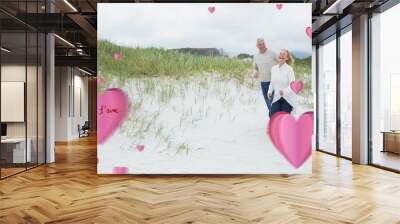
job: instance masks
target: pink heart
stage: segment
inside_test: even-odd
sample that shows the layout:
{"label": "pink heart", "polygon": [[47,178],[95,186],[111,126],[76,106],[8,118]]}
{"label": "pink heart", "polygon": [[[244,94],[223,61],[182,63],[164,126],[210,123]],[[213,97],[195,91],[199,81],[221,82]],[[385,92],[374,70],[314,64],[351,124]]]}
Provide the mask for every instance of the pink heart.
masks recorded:
{"label": "pink heart", "polygon": [[114,60],[119,61],[121,59],[122,55],[120,52],[115,52],[113,56]]}
{"label": "pink heart", "polygon": [[276,140],[280,139],[278,137],[278,133],[280,132],[275,132],[277,131],[271,133],[270,130],[274,129],[271,127],[275,127],[277,123],[283,116],[278,116],[281,114],[289,114],[286,112],[276,112],[271,118],[269,122],[267,130],[271,140],[274,145],[278,148],[282,147],[281,146],[279,141]]}
{"label": "pink heart", "polygon": [[312,38],[312,28],[309,26],[305,28],[307,29],[305,30],[308,37],[311,38]]}
{"label": "pink heart", "polygon": [[304,85],[302,81],[294,81],[290,83],[290,86],[293,91],[297,94],[303,89]]}
{"label": "pink heart", "polygon": [[208,7],[208,10],[211,14],[214,13],[216,8],[214,7]]}
{"label": "pink heart", "polygon": [[283,4],[282,3],[278,3],[277,5],[276,3],[276,8],[279,10],[281,10],[283,6]]}
{"label": "pink heart", "polygon": [[142,152],[144,149],[144,145],[137,145],[136,148],[139,152]]}
{"label": "pink heart", "polygon": [[104,143],[117,129],[124,121],[128,115],[129,105],[129,100],[127,95],[121,90],[117,88],[111,88],[103,92],[97,99],[97,128],[98,126],[97,134],[97,138],[98,144]]}
{"label": "pink heart", "polygon": [[114,174],[127,174],[129,170],[128,167],[113,167],[112,172]]}
{"label": "pink heart", "polygon": [[268,126],[268,132],[272,142],[278,150],[293,167],[298,168],[310,157],[311,153],[311,145],[313,130],[313,112],[307,112],[302,114],[298,120],[295,120],[294,117],[287,113],[281,113],[274,115],[270,122]]}
{"label": "pink heart", "polygon": [[96,80],[97,78],[97,85],[101,85],[104,81],[105,80],[101,77],[97,77]]}

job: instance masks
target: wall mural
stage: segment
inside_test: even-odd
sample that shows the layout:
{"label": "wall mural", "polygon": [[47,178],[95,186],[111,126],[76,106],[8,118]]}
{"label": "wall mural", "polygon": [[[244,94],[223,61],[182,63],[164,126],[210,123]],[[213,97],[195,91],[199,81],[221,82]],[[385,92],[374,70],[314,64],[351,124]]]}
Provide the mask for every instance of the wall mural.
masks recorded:
{"label": "wall mural", "polygon": [[98,174],[244,174],[311,173],[311,159],[313,128],[313,91],[311,79],[311,4],[284,4],[280,3],[238,4],[181,3],[173,4],[146,3],[134,4],[106,4],[98,4],[98,103],[97,107],[98,123]]}

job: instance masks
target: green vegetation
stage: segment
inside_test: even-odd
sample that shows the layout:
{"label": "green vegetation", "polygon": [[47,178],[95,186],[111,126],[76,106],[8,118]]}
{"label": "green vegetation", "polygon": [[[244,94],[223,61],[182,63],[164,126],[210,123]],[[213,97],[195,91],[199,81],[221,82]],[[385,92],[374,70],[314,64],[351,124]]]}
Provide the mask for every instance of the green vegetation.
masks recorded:
{"label": "green vegetation", "polygon": [[[240,80],[244,79],[251,70],[251,62],[235,58],[221,57],[199,56],[169,50],[154,48],[133,48],[118,46],[108,41],[100,40],[98,43],[98,65],[100,75],[106,77],[110,75],[114,77],[118,77],[124,80],[128,78],[136,78],[146,76],[167,76],[176,78],[201,74],[216,73],[222,75],[227,78],[236,78]],[[311,57],[304,59],[297,59],[294,66],[296,78],[302,80],[305,75],[311,75]],[[123,55],[120,61],[116,61],[112,59],[114,52],[119,52]]]}
{"label": "green vegetation", "polygon": [[[119,77],[121,81],[130,78],[134,78],[146,76],[167,76],[177,78],[188,76],[211,73],[217,73],[225,77],[236,78],[242,81],[251,68],[251,62],[237,59],[236,58],[201,56],[196,56],[169,50],[153,48],[131,48],[118,46],[107,41],[98,41],[98,66],[100,75],[106,77],[110,75],[114,77]],[[116,61],[112,59],[114,52],[119,52],[123,55],[120,61]]]}
{"label": "green vegetation", "polygon": [[[98,61],[99,75],[105,78],[106,82],[113,80],[117,81],[121,85],[129,79],[136,78],[161,78],[174,79],[182,81],[187,85],[190,77],[196,76],[196,77],[204,75],[204,82],[210,74],[218,74],[221,80],[237,79],[239,83],[244,84],[250,87],[259,88],[254,81],[248,78],[252,71],[252,64],[251,60],[225,57],[223,56],[197,56],[189,53],[179,52],[176,50],[169,50],[157,48],[138,48],[123,47],[101,39],[98,43]],[[304,59],[296,59],[294,66],[296,80],[301,80],[304,84],[304,88],[300,95],[308,99],[312,97],[311,86],[311,57]],[[173,89],[162,88],[164,92],[163,97],[168,99],[172,94]],[[113,55],[117,52],[121,53],[122,57],[119,61],[113,60]],[[150,85],[145,86],[151,90],[155,88],[154,83]],[[102,85],[101,90],[108,85]],[[167,99],[163,99],[162,101],[167,101]]]}
{"label": "green vegetation", "polygon": [[301,59],[296,59],[293,67],[296,79],[296,80],[300,80],[304,83],[304,87],[301,93],[301,95],[308,97],[312,97],[311,82],[312,82],[311,69],[311,57],[307,57],[309,58]]}

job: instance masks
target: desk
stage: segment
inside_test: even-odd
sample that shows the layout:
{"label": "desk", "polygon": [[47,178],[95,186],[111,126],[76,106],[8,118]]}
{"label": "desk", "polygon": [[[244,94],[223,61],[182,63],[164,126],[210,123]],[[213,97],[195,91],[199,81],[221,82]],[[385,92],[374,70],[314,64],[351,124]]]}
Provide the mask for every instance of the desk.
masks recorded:
{"label": "desk", "polygon": [[[12,163],[20,163],[31,162],[31,143],[32,143],[30,138],[27,138],[27,146],[26,155],[25,152],[25,138],[4,138],[6,139],[1,139],[2,151],[2,157],[6,159],[7,162]],[[5,157],[3,157],[3,154],[5,154]]]}
{"label": "desk", "polygon": [[384,131],[380,133],[383,133],[383,151],[381,152],[390,152],[398,154],[400,154],[400,131]]}

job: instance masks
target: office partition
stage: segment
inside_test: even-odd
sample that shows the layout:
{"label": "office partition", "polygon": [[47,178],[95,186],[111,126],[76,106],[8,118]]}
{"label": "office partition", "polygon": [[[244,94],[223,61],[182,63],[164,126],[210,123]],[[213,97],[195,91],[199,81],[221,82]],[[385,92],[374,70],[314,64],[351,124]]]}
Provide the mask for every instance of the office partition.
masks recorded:
{"label": "office partition", "polygon": [[[14,23],[11,27],[4,23],[0,23],[0,45],[1,49],[0,64],[0,93],[0,110],[1,112],[0,119],[2,127],[2,135],[0,147],[0,178],[2,179],[24,171],[37,166],[45,162],[45,74],[45,46],[46,42],[44,33],[16,19],[5,11],[0,11],[0,17]],[[18,8],[20,15],[26,15],[26,12],[31,13],[43,11],[41,1],[19,1]],[[1,2],[0,6],[7,6],[8,2]]]}

